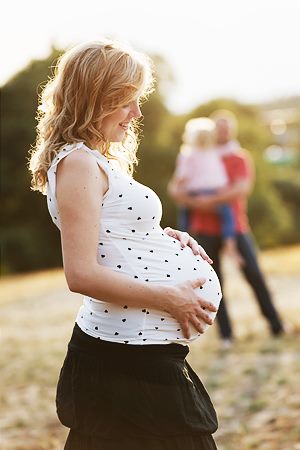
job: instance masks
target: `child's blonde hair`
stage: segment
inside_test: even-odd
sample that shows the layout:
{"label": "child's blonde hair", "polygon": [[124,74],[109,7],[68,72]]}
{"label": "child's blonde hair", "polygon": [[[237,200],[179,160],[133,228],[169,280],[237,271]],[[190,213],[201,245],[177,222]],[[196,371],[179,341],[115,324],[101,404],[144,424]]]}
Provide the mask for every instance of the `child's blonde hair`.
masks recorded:
{"label": "child's blonde hair", "polygon": [[191,119],[186,123],[184,132],[182,138],[183,140],[182,151],[185,151],[192,147],[199,147],[204,149],[213,146],[215,139],[215,125],[214,121],[210,119],[205,117]]}
{"label": "child's blonde hair", "polygon": [[154,79],[151,60],[145,55],[137,52],[117,42],[104,39],[103,41],[90,42],[78,45],[65,52],[58,60],[53,78],[49,80],[40,97],[40,105],[38,111],[37,137],[35,147],[30,152],[29,169],[32,174],[32,189],[46,194],[47,176],[47,171],[53,159],[61,148],[68,143],[83,142],[92,149],[96,149],[109,158],[120,159],[127,172],[131,174],[133,170],[133,165],[137,163],[136,153],[138,145],[137,130],[137,121],[133,122],[126,133],[124,140],[120,143],[107,142],[101,132],[101,124],[104,118],[113,113],[116,109],[129,103],[137,98],[144,100],[153,90]]}

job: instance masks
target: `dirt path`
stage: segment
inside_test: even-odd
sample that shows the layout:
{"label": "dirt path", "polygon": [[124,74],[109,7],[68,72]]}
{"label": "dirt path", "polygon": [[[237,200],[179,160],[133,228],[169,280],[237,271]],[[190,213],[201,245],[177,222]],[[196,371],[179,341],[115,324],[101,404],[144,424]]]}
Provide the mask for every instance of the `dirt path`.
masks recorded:
{"label": "dirt path", "polygon": [[[268,275],[268,281],[278,307],[286,322],[292,326],[294,332],[281,338],[272,339],[248,287],[233,267],[226,265],[226,290],[237,339],[232,349],[225,351],[221,349],[215,326],[191,346],[189,359],[206,386],[212,398],[219,416],[220,427],[215,436],[219,450],[300,450],[300,393],[299,389],[300,369],[300,305],[299,300],[300,278],[297,272],[300,265],[300,247],[291,249],[266,252],[262,257],[262,263]],[[56,382],[81,296],[68,292],[62,271],[51,271],[20,277],[14,277],[1,281],[0,325],[2,333],[0,370],[2,381],[0,429],[1,427],[0,449],[5,450],[61,450],[67,432],[56,419],[54,400]]]}

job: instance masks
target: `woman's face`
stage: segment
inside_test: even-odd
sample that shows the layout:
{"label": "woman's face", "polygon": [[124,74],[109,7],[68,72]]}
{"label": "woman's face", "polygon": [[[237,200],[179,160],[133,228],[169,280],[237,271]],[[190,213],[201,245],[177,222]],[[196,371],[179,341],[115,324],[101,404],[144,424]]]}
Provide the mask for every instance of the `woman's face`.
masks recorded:
{"label": "woman's face", "polygon": [[119,142],[123,140],[126,132],[129,126],[130,121],[135,118],[139,118],[142,116],[139,104],[139,99],[137,99],[132,101],[128,104],[120,107],[110,115],[104,118],[101,126],[101,130],[106,139],[110,142]]}

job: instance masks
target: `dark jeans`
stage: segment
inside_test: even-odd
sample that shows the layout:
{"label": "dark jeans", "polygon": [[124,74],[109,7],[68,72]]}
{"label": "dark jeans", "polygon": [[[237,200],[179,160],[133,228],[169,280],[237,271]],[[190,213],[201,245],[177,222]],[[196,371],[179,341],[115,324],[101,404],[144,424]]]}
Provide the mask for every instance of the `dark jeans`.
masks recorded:
{"label": "dark jeans", "polygon": [[[283,330],[283,326],[280,318],[272,302],[271,296],[262,273],[259,267],[255,253],[255,246],[249,234],[236,234],[236,240],[239,251],[246,264],[241,269],[246,279],[252,288],[262,313],[268,322],[273,335],[280,334]],[[221,236],[213,236],[196,234],[195,237],[198,242],[205,250],[214,262],[213,267],[219,278],[222,286],[222,275],[220,267],[220,252],[222,248],[223,241]],[[228,313],[226,305],[226,300],[223,295],[217,315],[217,321],[222,338],[232,338],[233,334],[231,322]]]}

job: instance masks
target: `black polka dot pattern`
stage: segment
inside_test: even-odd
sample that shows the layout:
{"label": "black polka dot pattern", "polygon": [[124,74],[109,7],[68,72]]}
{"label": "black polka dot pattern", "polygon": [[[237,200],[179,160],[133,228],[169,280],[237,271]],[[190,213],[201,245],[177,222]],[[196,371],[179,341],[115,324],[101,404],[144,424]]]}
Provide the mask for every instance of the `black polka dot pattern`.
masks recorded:
{"label": "black polka dot pattern", "polygon": [[[88,149],[83,143],[65,146],[55,159],[49,171],[48,208],[54,222],[59,227],[59,215],[54,194],[56,167],[59,161],[77,148],[83,148],[94,155],[98,163],[107,174],[109,183],[109,189],[99,204],[100,220],[97,258],[99,264],[109,268],[121,276],[127,275],[130,283],[157,283],[174,284],[187,279],[206,278],[206,283],[200,287],[203,298],[211,292],[215,292],[215,297],[220,301],[222,295],[213,270],[210,266],[204,274],[203,269],[203,260],[198,256],[193,256],[191,250],[182,248],[178,240],[163,232],[159,224],[161,217],[161,203],[154,192],[118,170],[113,160],[109,160],[97,151]],[[186,342],[178,325],[174,319],[164,312],[141,307],[137,308],[125,302],[119,305],[106,302],[100,298],[86,298],[76,317],[80,327],[89,334],[100,339],[109,340],[126,344],[142,344],[178,342]],[[200,334],[195,331],[194,338]]]}

